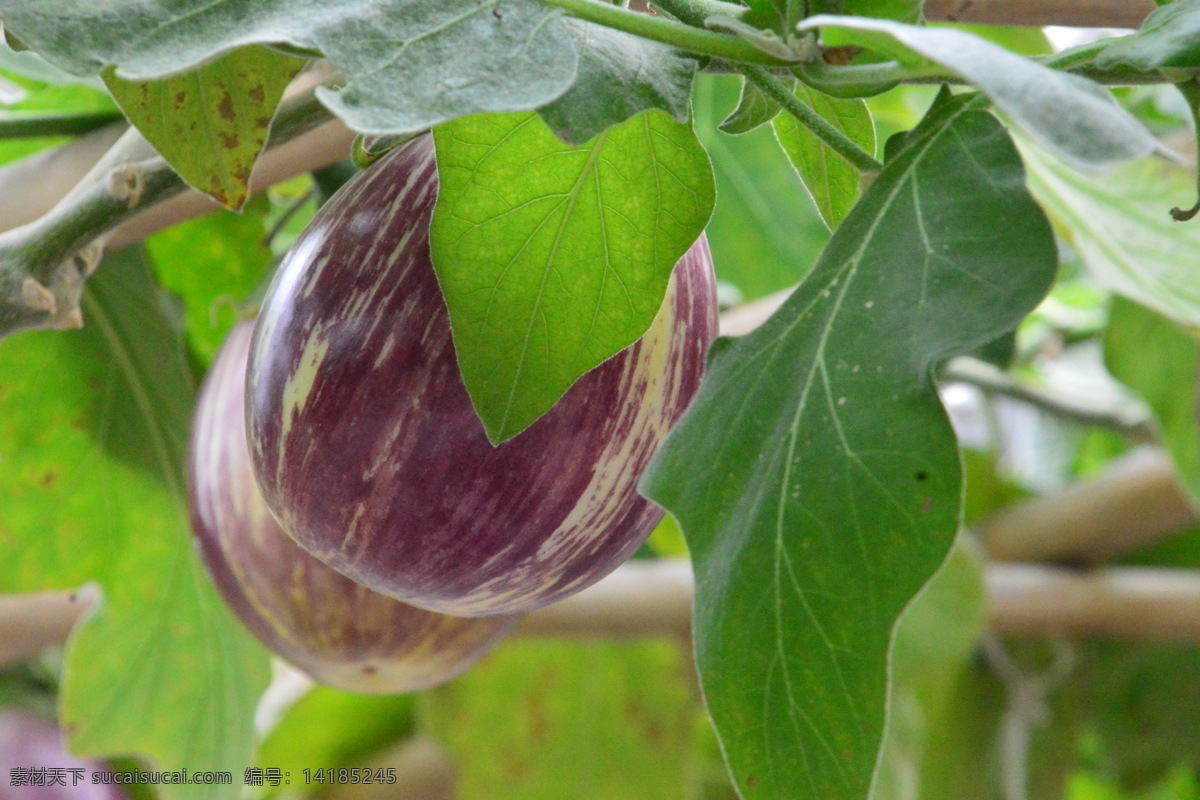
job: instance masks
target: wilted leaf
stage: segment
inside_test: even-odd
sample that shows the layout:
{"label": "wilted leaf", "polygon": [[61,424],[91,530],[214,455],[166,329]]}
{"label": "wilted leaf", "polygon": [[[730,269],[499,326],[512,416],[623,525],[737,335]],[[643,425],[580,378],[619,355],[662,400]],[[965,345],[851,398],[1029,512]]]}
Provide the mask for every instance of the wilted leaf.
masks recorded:
{"label": "wilted leaf", "polygon": [[232,209],[239,209],[247,199],[250,173],[266,141],[272,117],[285,87],[304,62],[260,47],[241,48],[191,72],[166,79],[134,82],[122,79],[108,71],[104,82],[126,115],[152,145],[186,182]]}

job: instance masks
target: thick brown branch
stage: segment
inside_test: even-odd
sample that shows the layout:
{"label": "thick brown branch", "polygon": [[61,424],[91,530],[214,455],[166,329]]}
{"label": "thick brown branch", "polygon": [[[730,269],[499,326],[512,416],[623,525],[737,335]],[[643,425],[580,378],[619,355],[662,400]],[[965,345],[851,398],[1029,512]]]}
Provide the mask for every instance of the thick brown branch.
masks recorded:
{"label": "thick brown branch", "polygon": [[1156,6],[1153,0],[926,0],[924,7],[925,17],[930,20],[1006,26],[1040,26],[1051,25],[1075,27],[1122,28],[1137,28]]}
{"label": "thick brown branch", "polygon": [[[1087,571],[1032,564],[990,564],[986,570],[989,628],[997,634],[1025,636],[1094,636],[1141,641],[1174,641],[1200,644],[1200,574],[1194,571],[1144,568],[1109,568]],[[527,614],[516,634],[531,637],[626,639],[650,637],[684,637],[689,634],[694,586],[690,564],[682,559],[629,562],[597,584],[558,604]],[[35,655],[40,649],[64,642],[73,624],[92,604],[60,594],[0,597],[0,665]]]}
{"label": "thick brown branch", "polygon": [[[95,267],[105,247],[129,243],[163,227],[216,208],[215,204],[188,188],[136,131],[127,130],[110,150],[50,210],[31,222],[0,234],[0,338],[23,329],[76,327],[83,323],[77,306],[84,281]],[[329,163],[347,154],[350,137],[340,125],[325,132],[319,148],[309,149],[315,142],[306,140],[303,159],[298,147],[283,148],[331,119],[329,112],[308,92],[284,102],[274,122],[268,148],[280,155],[264,157],[251,180],[254,189],[314,167],[314,160]],[[0,172],[0,185],[26,171],[25,167]],[[331,142],[346,144],[334,158],[323,158]],[[79,166],[82,158],[58,160],[59,165]]]}
{"label": "thick brown branch", "polygon": [[[991,564],[986,571],[989,627],[996,633],[1007,635],[1098,636],[1143,641],[1174,641],[1200,643],[1200,575],[1193,571],[1134,568],[1114,568],[1083,572],[1041,565]],[[609,577],[585,591],[558,604],[529,614],[518,630],[523,636],[592,637],[617,637],[676,636],[689,625],[693,589],[689,564],[678,559],[626,564]]]}
{"label": "thick brown branch", "polygon": [[977,527],[990,558],[1005,561],[1096,563],[1152,543],[1165,536],[1197,524],[1200,518],[1180,487],[1168,456],[1157,448],[1143,446],[1122,457],[1096,477],[1075,484],[1054,495],[1036,498],[1001,511]]}

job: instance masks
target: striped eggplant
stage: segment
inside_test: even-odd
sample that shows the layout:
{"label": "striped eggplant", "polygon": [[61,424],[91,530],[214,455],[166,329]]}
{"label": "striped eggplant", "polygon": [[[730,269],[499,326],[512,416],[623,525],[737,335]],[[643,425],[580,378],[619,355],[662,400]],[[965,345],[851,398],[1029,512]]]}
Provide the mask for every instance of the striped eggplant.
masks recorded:
{"label": "striped eggplant", "polygon": [[430,258],[429,227],[438,189],[432,138],[423,137],[401,147],[354,178],[321,209],[285,259],[263,304],[252,348],[247,394],[248,427],[254,468],[270,507],[293,538],[323,562],[377,591],[431,610],[465,616],[505,614],[541,607],[590,585],[628,558],[647,537],[664,512],[635,493],[638,477],[698,387],[708,348],[717,331],[715,285],[707,243],[700,239],[676,265],[663,306],[644,337],[577,381],[554,408],[522,433],[497,447],[490,445],[457,369],[447,311]]}
{"label": "striped eggplant", "polygon": [[[55,723],[20,709],[16,704],[0,707],[0,767],[4,773],[0,783],[0,800],[127,800],[127,795],[104,774],[113,770],[101,761],[78,758],[68,753],[66,736]],[[61,781],[48,779],[56,774],[63,777]],[[21,781],[21,769],[26,780]]]}
{"label": "striped eggplant", "polygon": [[244,389],[252,326],[243,322],[232,332],[213,365],[202,387],[192,428],[188,466],[192,524],[201,558],[224,599],[251,631],[272,650],[323,683],[356,692],[395,693],[424,689],[454,677],[480,658],[515,625],[516,618],[463,619],[422,610],[370,591],[311,557],[283,533],[268,510],[253,478],[245,435]]}

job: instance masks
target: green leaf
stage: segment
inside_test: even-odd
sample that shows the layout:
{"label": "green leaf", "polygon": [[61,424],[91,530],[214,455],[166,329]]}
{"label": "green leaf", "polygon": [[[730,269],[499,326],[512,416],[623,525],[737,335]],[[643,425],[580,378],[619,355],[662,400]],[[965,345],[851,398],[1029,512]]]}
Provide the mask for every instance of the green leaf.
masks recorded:
{"label": "green leaf", "polygon": [[[1052,660],[1063,653],[1047,654],[1041,643],[1006,642],[1002,643],[1015,670],[1026,682],[1019,687],[1001,680],[993,663],[979,655],[957,672],[942,676],[946,692],[941,714],[928,719],[917,793],[909,796],[916,800],[1008,800],[1013,797],[1014,776],[1019,775],[1025,787],[1022,796],[1030,800],[1080,800],[1065,791],[1069,775],[1078,768],[1086,676],[1077,669],[1063,681],[1046,678],[1055,668]],[[1033,708],[1030,690],[1038,679],[1047,684],[1041,720],[1014,720],[1014,704],[1022,701],[1027,716]],[[1012,751],[1017,725],[1029,734],[1025,762],[1020,768],[1005,759],[1021,757]],[[1026,696],[1017,699],[1013,693],[1023,689]]]}
{"label": "green leaf", "polygon": [[345,84],[338,92],[320,88],[319,97],[354,129],[367,133],[405,133],[423,130],[445,120],[474,113],[527,110],[541,106],[561,95],[573,81],[578,57],[556,11],[534,0],[377,0],[366,11],[362,2],[298,3],[287,0],[259,0],[249,3],[178,0],[168,3],[147,3],[142,0],[111,0],[99,5],[90,0],[0,0],[0,18],[24,43],[57,66],[78,75],[95,74],[114,65],[120,78],[143,81],[182,72],[244,45],[282,43],[321,52],[345,74]]}
{"label": "green leaf", "polygon": [[1067,168],[1040,150],[1022,143],[1022,152],[1029,174],[1029,186],[1054,223],[1059,234],[1077,251],[1093,277],[1103,286],[1187,325],[1200,325],[1200,283],[1195,278],[1195,266],[1190,254],[1200,251],[1200,226],[1172,221],[1168,212],[1171,205],[1191,206],[1195,197],[1195,181],[1184,170],[1150,158],[1124,167],[1095,178]]}
{"label": "green leaf", "polygon": [[[265,652],[233,618],[209,584],[192,548],[182,487],[182,464],[193,389],[183,350],[177,311],[157,289],[138,250],[127,250],[107,259],[87,285],[83,302],[88,327],[73,333],[36,333],[6,339],[0,349],[0,593],[70,588],[94,580],[103,592],[103,605],[74,633],[66,659],[60,713],[75,752],[92,756],[139,754],[161,769],[229,770],[239,777],[251,754],[254,706],[269,677]],[[238,793],[233,787],[186,785],[162,787],[165,798],[232,798]]]}
{"label": "green leaf", "polygon": [[460,678],[430,694],[423,709],[432,735],[448,748],[460,768],[457,800],[679,800],[690,761],[690,751],[701,715],[691,681],[689,661],[677,643],[665,641],[615,644],[515,641],[505,645]]}
{"label": "green leaf", "polygon": [[669,46],[580,20],[566,19],[562,23],[570,34],[579,53],[578,74],[570,89],[558,99],[538,111],[542,119],[562,142],[575,146],[584,144],[595,136],[645,110],[658,109],[666,112],[681,124],[689,121],[692,80],[698,64],[696,57]]}
{"label": "green leaf", "polygon": [[188,344],[201,363],[207,365],[215,356],[226,336],[240,318],[242,305],[263,280],[271,263],[271,253],[265,242],[264,218],[270,203],[264,198],[255,198],[238,214],[222,211],[166,229],[147,240],[146,246],[159,280],[165,288],[179,296],[184,304],[184,318]]}
{"label": "green leaf", "polygon": [[696,133],[713,162],[718,200],[707,233],[718,278],[734,284],[748,301],[795,285],[814,264],[830,235],[770,128],[763,127],[735,137],[720,133],[717,124],[737,101],[739,80],[732,76],[700,75],[695,93]]}
{"label": "green leaf", "polygon": [[[833,230],[843,221],[858,198],[862,173],[821,141],[789,114],[782,114],[775,118],[773,125],[776,136],[811,195],[823,219]],[[837,99],[811,89],[801,84],[796,89],[796,96],[852,141],[872,155],[875,150],[875,130],[867,104],[860,99]]]}
{"label": "green leaf", "polygon": [[[96,87],[84,85],[76,78],[62,75],[31,53],[14,53],[0,47],[0,90],[7,84],[23,95],[3,104],[4,117],[17,117],[26,113],[33,114],[38,112],[49,115],[93,114],[116,111],[115,105],[97,80]],[[37,152],[64,144],[71,139],[67,136],[0,139],[0,164],[12,162]]]}
{"label": "green leaf", "polygon": [[1087,704],[1105,756],[1105,770],[1130,791],[1143,790],[1177,765],[1192,770],[1200,768],[1200,686],[1195,679],[1200,670],[1200,652],[1193,646],[1096,642],[1090,646],[1091,695]]}
{"label": "green leaf", "polygon": [[1048,223],[1026,190],[1019,156],[998,122],[971,95],[941,102],[889,162],[834,236],[817,265],[780,311],[755,332],[716,348],[699,394],[654,461],[640,489],[677,518],[687,538],[697,577],[695,620],[697,659],[710,709],[738,786],[746,798],[860,798],[867,794],[883,734],[889,651],[896,619],[945,558],[962,513],[960,467],[954,435],[930,377],[931,366],[948,355],[969,350],[1012,328],[1046,294],[1055,273],[1056,250]]}
{"label": "green leaf", "polygon": [[119,78],[110,71],[105,74],[104,82],[128,118],[186,182],[230,208],[239,209],[247,200],[250,173],[265,144],[272,116],[285,88],[304,63],[301,59],[285,56],[261,47],[246,47],[233,52],[188,73],[166,79],[135,82]]}
{"label": "green leaf", "polygon": [[700,235],[712,212],[714,193],[711,165],[690,127],[676,122],[661,112],[646,112],[603,133],[583,147],[572,148],[559,142],[535,114],[460,119],[435,130],[440,188],[431,229],[431,253],[450,313],[458,362],[474,404],[494,444],[515,436],[549,409],[578,377],[635,341],[647,329],[661,305],[673,266]]}
{"label": "green leaf", "polygon": [[1144,71],[1167,67],[1200,67],[1200,0],[1178,0],[1151,13],[1143,23],[1141,29],[1131,35],[1112,40],[1097,56],[1095,62],[1102,69],[1125,64]]}
{"label": "green leaf", "polygon": [[906,64],[921,65],[927,59],[962,76],[986,94],[1012,121],[1063,159],[1080,166],[1106,166],[1150,154],[1159,146],[1151,133],[1117,103],[1106,89],[1088,80],[1050,69],[963,31],[947,28],[928,28],[875,19],[824,16],[807,19],[801,26],[804,30],[820,27],[824,44],[833,46],[850,45],[868,48]]}
{"label": "green leaf", "polygon": [[1112,302],[1104,343],[1106,365],[1113,376],[1132,389],[1151,407],[1158,421],[1163,442],[1187,490],[1195,502],[1200,503],[1200,428],[1196,416],[1200,378],[1200,342],[1196,335],[1160,315],[1133,302],[1117,297]]}
{"label": "green leaf", "polygon": [[[920,23],[922,16],[922,0],[844,0],[844,13],[850,15],[864,17],[893,20],[904,23],[915,24]],[[821,13],[833,13],[822,11]]]}
{"label": "green leaf", "polygon": [[289,708],[264,741],[258,761],[265,768],[278,768],[291,775],[291,785],[267,790],[266,795],[292,794],[302,787],[307,795],[324,789],[321,784],[305,784],[302,779],[304,770],[365,766],[366,760],[379,751],[412,735],[415,730],[414,708],[416,699],[412,695],[378,696],[354,694],[317,685]]}
{"label": "green leaf", "polygon": [[[743,80],[739,104],[718,127],[721,132],[734,135],[746,133],[771,121],[781,110],[779,105],[765,94],[757,85],[748,80]],[[792,78],[784,78],[779,80],[790,90],[795,86],[796,81]]]}

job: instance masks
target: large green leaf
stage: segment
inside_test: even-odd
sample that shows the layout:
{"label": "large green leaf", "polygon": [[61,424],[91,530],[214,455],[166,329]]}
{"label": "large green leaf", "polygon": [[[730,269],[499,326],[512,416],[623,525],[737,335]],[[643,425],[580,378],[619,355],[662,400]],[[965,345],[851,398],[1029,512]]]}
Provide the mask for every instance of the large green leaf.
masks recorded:
{"label": "large green leaf", "polygon": [[820,28],[823,41],[829,45],[851,45],[868,48],[903,63],[920,65],[930,60],[964,77],[986,94],[1011,120],[1066,161],[1083,166],[1104,166],[1147,155],[1157,148],[1156,140],[1136,119],[1122,109],[1105,88],[1077,76],[1055,71],[961,30],[923,27],[881,20],[852,17],[819,16],[804,21],[802,29]]}
{"label": "large green leaf", "polygon": [[690,661],[677,643],[666,641],[613,644],[521,641],[508,643],[466,674],[430,695],[424,709],[431,733],[449,749],[459,767],[458,800],[676,800],[681,797],[700,712],[690,676]]}
{"label": "large green leaf", "polygon": [[1186,488],[1195,502],[1200,503],[1200,427],[1196,413],[1200,383],[1200,341],[1195,334],[1154,312],[1118,296],[1113,301],[1104,340],[1105,362],[1112,375],[1131,388],[1149,404],[1159,423],[1163,442]]}
{"label": "large green leaf", "polygon": [[241,317],[242,305],[263,280],[271,261],[271,252],[265,241],[264,218],[270,203],[261,197],[253,200],[238,214],[222,211],[166,229],[147,240],[146,245],[157,275],[163,286],[180,297],[184,304],[187,338],[192,351],[204,365],[212,361],[229,331]]}
{"label": "large green leaf", "polygon": [[[139,754],[162,769],[229,770],[238,778],[251,757],[253,712],[268,675],[266,654],[229,614],[206,579],[190,542],[181,473],[193,388],[184,355],[177,311],[157,289],[139,252],[127,250],[108,259],[87,285],[83,304],[89,327],[72,333],[36,333],[4,340],[0,354],[0,593],[70,588],[92,580],[100,586],[104,603],[72,637],[63,678],[61,717],[76,752],[91,755]],[[231,798],[238,794],[233,787],[182,785],[162,788],[166,798]]]}
{"label": "large green leaf", "polygon": [[657,109],[667,112],[681,124],[689,120],[692,79],[698,64],[696,57],[666,45],[576,19],[567,19],[562,22],[575,42],[580,57],[576,81],[565,94],[539,111],[543,119],[562,141],[570,145],[581,145],[611,127],[645,110]]}
{"label": "large green leaf", "polygon": [[1200,67],[1200,0],[1179,0],[1156,10],[1147,17],[1140,30],[1132,35],[1113,40],[1096,58],[1096,65],[1102,68],[1126,64],[1145,71],[1166,67]]}
{"label": "large green leaf", "polygon": [[283,90],[304,62],[260,47],[242,48],[185,74],[165,79],[138,82],[125,80],[108,71],[104,82],[128,118],[186,182],[230,208],[239,209],[248,198],[250,172],[267,139],[270,122]]}
{"label": "large green leaf", "polygon": [[720,133],[718,125],[738,99],[738,80],[732,76],[700,75],[694,93],[697,134],[712,160],[717,190],[717,202],[707,233],[718,278],[735,285],[746,299],[753,299],[795,285],[813,264],[830,235],[770,129],[763,127],[735,137]]}
{"label": "large green leaf", "polygon": [[468,391],[493,443],[515,436],[553,406],[576,379],[643,335],[661,306],[673,266],[701,234],[715,203],[711,165],[690,127],[652,110],[610,129],[581,147],[566,147],[535,114],[466,118],[435,130],[440,188],[431,229],[431,254],[448,305],[458,361]]}
{"label": "large green leaf", "polygon": [[[789,114],[781,114],[774,119],[773,126],[780,143],[812,196],[823,219],[832,230],[843,221],[858,197],[862,172],[832,150]],[[871,154],[875,151],[875,131],[869,110],[862,99],[839,99],[828,96],[800,84],[796,90],[797,97],[849,139]]]}
{"label": "large green leaf", "polygon": [[1013,328],[1048,290],[1057,257],[1049,224],[1025,189],[1020,157],[997,121],[972,96],[943,101],[909,137],[840,227],[817,265],[780,311],[750,336],[717,343],[699,396],[659,453],[641,489],[680,521],[694,561],[697,583],[695,618],[697,658],[712,715],[740,790],[746,798],[863,798],[869,788],[883,734],[889,651],[896,619],[946,556],[960,519],[961,481],[956,441],[929,374],[933,365],[948,354],[969,350]]}
{"label": "large green leaf", "polygon": [[1200,325],[1200,282],[1196,281],[1193,253],[1200,252],[1200,226],[1173,222],[1168,212],[1172,206],[1190,207],[1195,197],[1195,183],[1187,171],[1152,158],[1125,166],[1103,176],[1090,176],[1068,168],[1035,147],[1025,145],[1021,150],[1029,172],[1029,185],[1061,234],[1081,256],[1090,273],[1107,288],[1187,325]]}
{"label": "large green leaf", "polygon": [[298,3],[287,0],[258,0],[254,3],[201,0],[149,3],[139,0],[0,0],[0,17],[8,30],[52,63],[77,75],[95,74],[112,65],[122,79],[143,80],[179,73],[246,44],[288,44],[320,51],[345,73],[345,85],[338,91],[321,90],[321,99],[356,129],[367,133],[412,132],[466,114],[533,109],[561,96],[575,77],[577,54],[555,10],[533,0],[374,0],[370,2]]}

